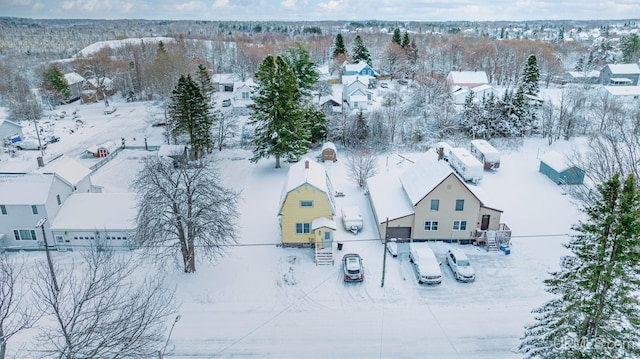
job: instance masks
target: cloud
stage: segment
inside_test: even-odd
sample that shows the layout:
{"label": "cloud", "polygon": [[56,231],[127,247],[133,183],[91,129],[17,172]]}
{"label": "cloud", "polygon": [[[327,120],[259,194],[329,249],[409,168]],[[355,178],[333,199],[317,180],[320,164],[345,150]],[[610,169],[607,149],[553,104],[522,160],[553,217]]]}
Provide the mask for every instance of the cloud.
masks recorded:
{"label": "cloud", "polygon": [[286,8],[291,9],[295,9],[296,5],[296,0],[285,0],[281,2],[281,5]]}
{"label": "cloud", "polygon": [[46,5],[44,3],[40,2],[36,2],[32,7],[33,10],[36,11],[44,9]]}
{"label": "cloud", "polygon": [[23,6],[27,6],[31,4],[31,0],[11,0],[9,3],[12,5]]}
{"label": "cloud", "polygon": [[229,0],[215,0],[213,3],[212,7],[215,8],[224,8],[229,7]]}
{"label": "cloud", "polygon": [[321,2],[317,4],[317,6],[325,10],[335,10],[340,8],[344,6],[344,1],[340,0],[331,0],[327,2]]}
{"label": "cloud", "polygon": [[205,6],[201,1],[188,1],[190,2],[176,3],[174,6],[175,9],[182,12],[187,12],[200,10],[204,10]]}

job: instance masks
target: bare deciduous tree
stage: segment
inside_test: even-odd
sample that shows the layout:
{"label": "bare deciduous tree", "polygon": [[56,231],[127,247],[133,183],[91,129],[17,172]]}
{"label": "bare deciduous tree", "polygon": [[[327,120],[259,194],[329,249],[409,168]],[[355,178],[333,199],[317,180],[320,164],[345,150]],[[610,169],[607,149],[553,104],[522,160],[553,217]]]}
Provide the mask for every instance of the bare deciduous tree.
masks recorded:
{"label": "bare deciduous tree", "polygon": [[236,209],[239,194],[223,186],[220,176],[212,164],[204,161],[186,163],[177,165],[171,160],[150,157],[144,160],[144,166],[132,186],[140,197],[140,207],[138,215],[137,237],[141,246],[151,253],[160,257],[177,258],[175,254],[179,253],[185,273],[196,272],[196,247],[203,256],[213,259],[222,256],[227,245],[235,243],[237,229],[236,225],[238,216]]}
{"label": "bare deciduous tree", "polygon": [[29,328],[35,319],[35,315],[30,309],[30,305],[25,305],[24,298],[25,293],[19,280],[22,276],[23,270],[22,266],[15,261],[9,258],[5,252],[0,255],[0,359],[4,359],[6,354],[7,342],[14,335],[25,329]]}
{"label": "bare deciduous tree", "polygon": [[375,155],[370,151],[361,147],[360,149],[356,149],[347,155],[348,164],[351,178],[356,181],[359,187],[364,188],[366,185],[366,180],[376,174],[377,160]]}
{"label": "bare deciduous tree", "polygon": [[56,276],[58,280],[59,291],[55,286],[46,264],[42,262],[36,268],[36,274],[33,283],[37,307],[54,320],[43,323],[37,338],[39,345],[34,351],[41,355],[67,359],[78,358],[139,358],[152,356],[163,343],[166,318],[176,310],[173,292],[163,286],[163,276],[153,275],[142,279],[132,276],[137,263],[133,262],[131,253],[115,253],[109,250],[91,248],[83,252],[81,261],[57,266]]}

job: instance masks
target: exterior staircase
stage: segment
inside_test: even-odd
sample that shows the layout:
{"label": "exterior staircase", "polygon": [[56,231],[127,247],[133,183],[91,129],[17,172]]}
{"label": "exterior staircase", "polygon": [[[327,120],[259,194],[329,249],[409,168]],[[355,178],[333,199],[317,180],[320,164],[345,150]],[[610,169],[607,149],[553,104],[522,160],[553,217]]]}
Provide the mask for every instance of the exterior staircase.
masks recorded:
{"label": "exterior staircase", "polygon": [[318,265],[334,265],[334,259],[333,255],[332,246],[328,246],[328,248],[319,248],[317,244],[314,246],[315,258],[315,264]]}
{"label": "exterior staircase", "polygon": [[499,250],[495,232],[493,231],[487,231],[486,236],[486,247],[488,252],[498,252]]}

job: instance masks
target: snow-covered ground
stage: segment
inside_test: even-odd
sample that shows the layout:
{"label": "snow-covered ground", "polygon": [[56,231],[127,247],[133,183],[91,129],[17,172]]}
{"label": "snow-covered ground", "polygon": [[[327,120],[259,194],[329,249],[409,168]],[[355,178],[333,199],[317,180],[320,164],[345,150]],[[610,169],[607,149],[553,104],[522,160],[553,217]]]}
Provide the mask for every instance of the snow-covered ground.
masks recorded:
{"label": "snow-covered ground", "polygon": [[[551,149],[565,153],[582,141],[558,142],[549,147],[544,139],[528,139],[518,148],[502,148],[501,168],[494,172],[487,172],[479,185],[485,190],[496,207],[503,210],[502,221],[513,229],[511,254],[489,253],[478,247],[462,246],[476,268],[477,278],[473,283],[457,283],[450,270],[443,264],[443,284],[431,287],[418,285],[404,249],[397,258],[387,257],[383,286],[383,246],[379,241],[366,195],[349,178],[345,157],[338,149],[339,162],[324,162],[336,190],[346,194],[336,199],[338,209],[346,205],[359,205],[365,220],[363,231],[355,235],[339,226],[335,237],[345,245],[336,255],[336,266],[315,266],[311,249],[281,249],[276,209],[289,164],[275,170],[275,159],[262,160],[255,164],[248,162],[251,152],[237,149],[216,153],[226,184],[241,192],[238,246],[231,247],[227,256],[216,263],[199,262],[196,274],[185,274],[172,265],[166,266],[169,287],[175,287],[181,305],[177,312],[181,317],[170,336],[167,358],[253,357],[294,358],[521,358],[516,351],[525,324],[533,318],[530,311],[549,298],[542,283],[550,271],[557,268],[570,227],[580,219],[580,212],[560,187],[538,172],[538,156]],[[82,155],[87,147],[109,140],[119,141],[124,136],[127,145],[143,146],[145,137],[151,146],[163,143],[163,128],[151,126],[156,109],[147,103],[113,102],[118,111],[110,115],[103,115],[104,104],[61,106],[56,112],[76,110],[84,124],[77,128],[73,119],[49,120],[47,130],[61,137],[61,142],[49,145],[45,160],[63,152],[90,165],[96,161]],[[140,167],[139,158],[153,153],[138,149],[127,149],[93,175],[93,183],[104,187],[104,192],[124,192]],[[364,260],[366,278],[363,283],[343,283],[339,262],[343,253],[358,252]],[[0,171],[29,171],[36,170],[38,151],[19,151],[16,156],[4,153],[0,157]],[[380,156],[378,171],[401,172],[420,154],[405,153]],[[9,352],[32,346],[32,333],[27,332],[9,341]],[[435,253],[443,263],[445,251],[455,244],[431,243]],[[53,261],[66,262],[73,253],[54,253]],[[27,256],[38,257],[42,253],[28,253]]]}

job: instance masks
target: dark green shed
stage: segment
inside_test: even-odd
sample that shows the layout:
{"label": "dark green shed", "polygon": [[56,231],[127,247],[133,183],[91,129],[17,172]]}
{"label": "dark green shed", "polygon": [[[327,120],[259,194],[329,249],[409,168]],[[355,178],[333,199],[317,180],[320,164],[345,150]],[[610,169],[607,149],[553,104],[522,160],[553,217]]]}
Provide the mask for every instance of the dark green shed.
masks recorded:
{"label": "dark green shed", "polygon": [[584,180],[584,170],[570,163],[566,157],[566,156],[558,152],[552,150],[544,154],[540,158],[540,164],[539,171],[547,176],[557,184],[582,184]]}

